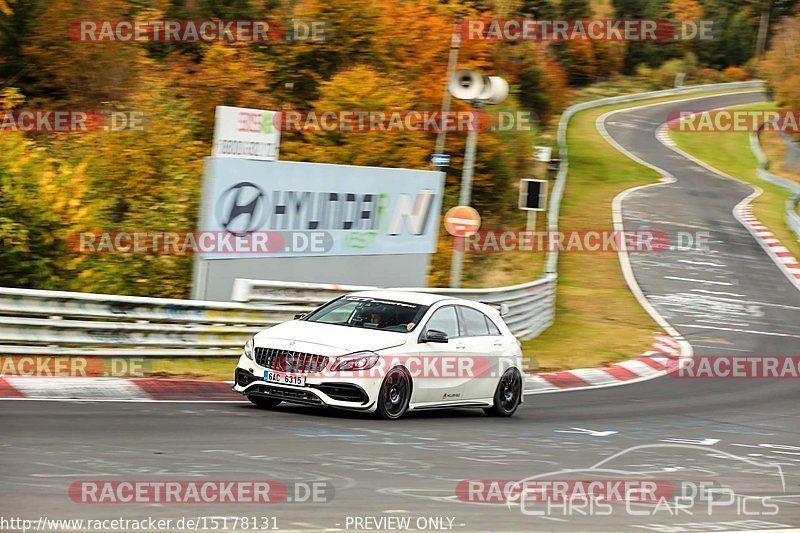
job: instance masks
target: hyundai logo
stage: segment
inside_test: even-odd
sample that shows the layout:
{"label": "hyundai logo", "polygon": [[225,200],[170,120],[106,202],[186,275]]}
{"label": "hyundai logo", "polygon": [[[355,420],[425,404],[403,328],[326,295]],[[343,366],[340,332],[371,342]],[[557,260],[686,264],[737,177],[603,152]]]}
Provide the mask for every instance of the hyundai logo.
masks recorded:
{"label": "hyundai logo", "polygon": [[240,182],[224,191],[220,196],[217,202],[216,211],[218,222],[224,229],[238,237],[243,237],[260,228],[265,221],[267,214],[267,198],[263,190],[258,186],[250,182]]}

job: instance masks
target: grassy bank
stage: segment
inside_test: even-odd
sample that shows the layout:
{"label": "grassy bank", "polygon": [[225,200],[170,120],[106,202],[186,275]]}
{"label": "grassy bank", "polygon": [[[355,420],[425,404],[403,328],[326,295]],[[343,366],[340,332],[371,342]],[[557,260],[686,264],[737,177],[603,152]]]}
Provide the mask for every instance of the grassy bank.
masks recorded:
{"label": "grassy bank", "polygon": [[[800,257],[800,244],[786,225],[784,219],[786,201],[792,195],[789,191],[759,179],[756,174],[758,163],[750,148],[748,132],[727,133],[687,132],[670,131],[671,137],[681,149],[722,172],[757,186],[765,192],[752,201],[755,216],[765,224],[776,236],[796,257]],[[777,109],[773,103],[742,106],[747,109],[757,110],[764,109]]]}

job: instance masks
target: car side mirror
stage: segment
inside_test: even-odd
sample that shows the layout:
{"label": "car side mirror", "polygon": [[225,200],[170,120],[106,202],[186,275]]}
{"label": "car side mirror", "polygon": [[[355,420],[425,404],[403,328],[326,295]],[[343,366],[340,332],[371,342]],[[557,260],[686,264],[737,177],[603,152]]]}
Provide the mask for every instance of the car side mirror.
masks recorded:
{"label": "car side mirror", "polygon": [[308,313],[299,313],[301,314],[296,314],[294,315],[294,319],[296,320],[304,318],[307,314]]}
{"label": "car side mirror", "polygon": [[449,342],[447,334],[441,331],[430,329],[432,330],[427,330],[423,338],[423,342],[442,343],[447,343]]}

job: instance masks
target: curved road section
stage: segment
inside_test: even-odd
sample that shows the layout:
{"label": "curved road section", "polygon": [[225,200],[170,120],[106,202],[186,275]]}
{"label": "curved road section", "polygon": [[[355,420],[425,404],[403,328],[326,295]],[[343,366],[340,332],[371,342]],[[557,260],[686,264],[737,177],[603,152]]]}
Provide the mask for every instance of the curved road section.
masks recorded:
{"label": "curved road section", "polygon": [[[347,531],[651,531],[666,532],[788,530],[800,526],[800,382],[796,379],[720,379],[666,377],[619,387],[531,396],[512,419],[487,419],[480,411],[428,412],[387,424],[355,414],[288,406],[265,412],[245,404],[212,404],[0,401],[0,530],[8,518],[93,520],[118,518],[172,520],[172,529],[191,529],[186,519],[204,519],[197,530],[223,524],[218,517],[259,517],[259,523],[282,530]],[[761,100],[759,93],[697,98],[609,114],[604,126],[612,140],[642,160],[671,174],[677,181],[638,189],[626,195],[620,205],[624,229],[711,234],[707,249],[631,255],[632,272],[645,298],[692,346],[697,359],[709,355],[790,356],[800,354],[800,294],[733,214],[734,207],[754,192],[752,187],[714,174],[663,145],[654,135],[671,110],[715,108]],[[101,482],[144,483],[175,480],[256,480],[277,482],[288,491],[271,504],[128,501],[110,505],[95,503],[102,492],[75,490]],[[307,492],[315,482],[324,484],[316,499]],[[94,530],[86,523],[73,529]]]}

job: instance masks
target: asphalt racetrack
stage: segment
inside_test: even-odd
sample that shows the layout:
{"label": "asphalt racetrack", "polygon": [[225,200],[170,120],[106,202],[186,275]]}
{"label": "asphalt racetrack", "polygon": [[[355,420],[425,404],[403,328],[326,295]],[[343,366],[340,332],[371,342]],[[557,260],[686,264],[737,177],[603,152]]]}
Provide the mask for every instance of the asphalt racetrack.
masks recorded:
{"label": "asphalt racetrack", "polygon": [[[489,419],[480,411],[423,412],[395,422],[382,422],[363,415],[292,406],[265,412],[247,404],[2,401],[0,407],[0,516],[28,518],[89,518],[273,517],[278,530],[390,530],[406,516],[410,529],[464,531],[728,531],[800,528],[800,382],[796,379],[684,379],[666,377],[624,386],[529,396],[512,419]],[[610,114],[604,122],[609,135],[633,154],[671,173],[678,181],[640,189],[626,196],[621,206],[625,229],[710,232],[710,251],[669,251],[631,256],[633,273],[649,301],[692,346],[695,354],[785,356],[800,355],[800,293],[731,212],[754,189],[715,175],[664,146],[654,134],[672,109],[708,109],[763,100],[761,93],[742,93],[646,107]],[[285,502],[270,504],[77,504],[67,495],[71,483],[82,480],[274,480],[284,483],[322,481],[333,487],[328,503]],[[562,503],[556,505],[483,502],[477,493],[466,496],[456,490],[462,480],[523,480],[650,479],[669,484],[677,492],[660,505],[649,502],[616,502],[600,509]],[[714,500],[687,493],[694,488],[712,485],[729,489]],[[674,504],[680,490],[687,491],[683,506]]]}

